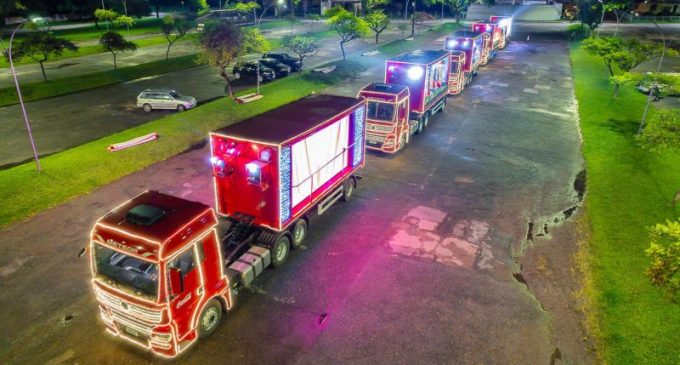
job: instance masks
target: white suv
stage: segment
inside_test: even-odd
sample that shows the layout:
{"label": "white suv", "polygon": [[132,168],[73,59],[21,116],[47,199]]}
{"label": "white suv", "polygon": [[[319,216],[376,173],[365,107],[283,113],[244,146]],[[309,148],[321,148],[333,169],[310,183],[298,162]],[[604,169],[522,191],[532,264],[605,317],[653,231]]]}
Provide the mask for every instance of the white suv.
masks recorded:
{"label": "white suv", "polygon": [[174,90],[166,89],[147,89],[140,93],[137,98],[137,107],[142,108],[145,112],[149,112],[155,109],[175,109],[180,112],[196,107],[196,98],[181,95]]}

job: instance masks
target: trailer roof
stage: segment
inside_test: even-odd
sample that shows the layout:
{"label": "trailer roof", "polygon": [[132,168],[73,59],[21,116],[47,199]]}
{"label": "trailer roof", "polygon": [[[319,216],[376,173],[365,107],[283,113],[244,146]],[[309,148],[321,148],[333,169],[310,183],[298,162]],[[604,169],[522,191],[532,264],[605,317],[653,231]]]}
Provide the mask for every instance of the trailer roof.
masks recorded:
{"label": "trailer roof", "polygon": [[480,36],[484,33],[483,32],[463,31],[457,31],[452,34],[448,37],[468,38],[475,38]]}
{"label": "trailer roof", "polygon": [[444,50],[424,50],[421,49],[406,53],[389,59],[388,62],[392,61],[399,62],[419,64],[428,64],[433,62],[448,54],[448,51]]}
{"label": "trailer roof", "polygon": [[147,191],[128,201],[107,214],[97,223],[116,228],[135,235],[148,238],[161,243],[167,241],[177,232],[178,228],[186,225],[211,208],[204,204],[153,191]]}
{"label": "trailer roof", "polygon": [[363,103],[363,100],[341,96],[316,94],[298,100],[288,104],[213,132],[220,135],[250,141],[278,145],[300,135]]}
{"label": "trailer roof", "polygon": [[497,22],[493,22],[489,20],[481,20],[473,22],[473,24],[484,23],[482,24],[497,25],[499,24]]}

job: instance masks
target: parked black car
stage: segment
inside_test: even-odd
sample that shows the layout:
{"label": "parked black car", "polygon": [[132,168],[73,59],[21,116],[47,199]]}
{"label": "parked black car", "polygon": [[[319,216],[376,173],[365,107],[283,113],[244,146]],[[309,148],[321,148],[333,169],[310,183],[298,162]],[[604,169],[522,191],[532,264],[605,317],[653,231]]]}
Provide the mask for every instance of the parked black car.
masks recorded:
{"label": "parked black car", "polygon": [[267,53],[262,56],[262,58],[271,58],[276,60],[291,67],[291,72],[296,72],[302,69],[302,63],[299,58],[291,56],[286,53]]}
{"label": "parked black car", "polygon": [[233,69],[233,74],[236,79],[250,79],[255,80],[257,77],[257,65],[259,65],[259,71],[260,81],[271,81],[275,79],[276,75],[275,71],[269,68],[258,62],[250,61],[251,62],[240,63],[235,65]]}
{"label": "parked black car", "polygon": [[291,72],[292,68],[291,67],[272,58],[263,58],[258,61],[266,67],[272,69],[275,73],[276,78],[287,76]]}

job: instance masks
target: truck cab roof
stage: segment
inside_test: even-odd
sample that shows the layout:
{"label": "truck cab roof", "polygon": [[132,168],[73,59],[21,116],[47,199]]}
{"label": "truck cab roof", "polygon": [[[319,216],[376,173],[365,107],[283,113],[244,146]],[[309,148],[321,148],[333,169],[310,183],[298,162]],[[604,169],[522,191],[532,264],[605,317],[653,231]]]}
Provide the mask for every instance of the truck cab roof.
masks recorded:
{"label": "truck cab roof", "polygon": [[201,203],[191,201],[154,191],[146,191],[111,211],[97,222],[92,233],[93,240],[119,250],[138,255],[144,258],[156,261],[173,254],[177,250],[183,247],[185,243],[194,239],[216,224],[216,219],[209,206]]}
{"label": "truck cab roof", "polygon": [[444,50],[423,50],[421,49],[402,54],[389,59],[388,62],[395,62],[417,64],[429,64],[437,61],[444,56],[448,55],[448,51]]}

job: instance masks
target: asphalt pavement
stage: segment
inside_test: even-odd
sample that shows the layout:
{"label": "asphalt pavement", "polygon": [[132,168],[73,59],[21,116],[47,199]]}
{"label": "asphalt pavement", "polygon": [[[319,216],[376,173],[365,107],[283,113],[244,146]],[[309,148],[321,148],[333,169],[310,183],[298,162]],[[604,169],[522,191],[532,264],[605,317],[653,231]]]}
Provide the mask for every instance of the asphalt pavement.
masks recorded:
{"label": "asphalt pavement", "polygon": [[[568,259],[575,249],[572,219],[578,215],[580,199],[573,182],[583,168],[577,113],[566,43],[552,40],[543,42],[513,42],[475,78],[462,95],[449,98],[446,110],[432,119],[424,134],[413,138],[405,150],[395,156],[369,152],[359,185],[351,202],[338,204],[312,223],[306,247],[293,253],[283,268],[267,270],[240,299],[239,308],[228,316],[212,336],[181,355],[181,363],[300,364],[578,364],[593,363],[570,292],[573,280]],[[0,335],[0,362],[12,364],[121,364],[164,363],[145,351],[107,335],[98,318],[98,309],[89,285],[89,261],[76,256],[96,219],[119,203],[149,188],[210,204],[214,203],[207,146],[168,159],[0,232],[0,282],[3,331]],[[367,72],[328,92],[354,96],[358,88],[382,73],[382,56],[361,59],[372,66]],[[439,48],[440,40],[413,46]],[[572,206],[577,211],[566,220],[563,211]]]}

